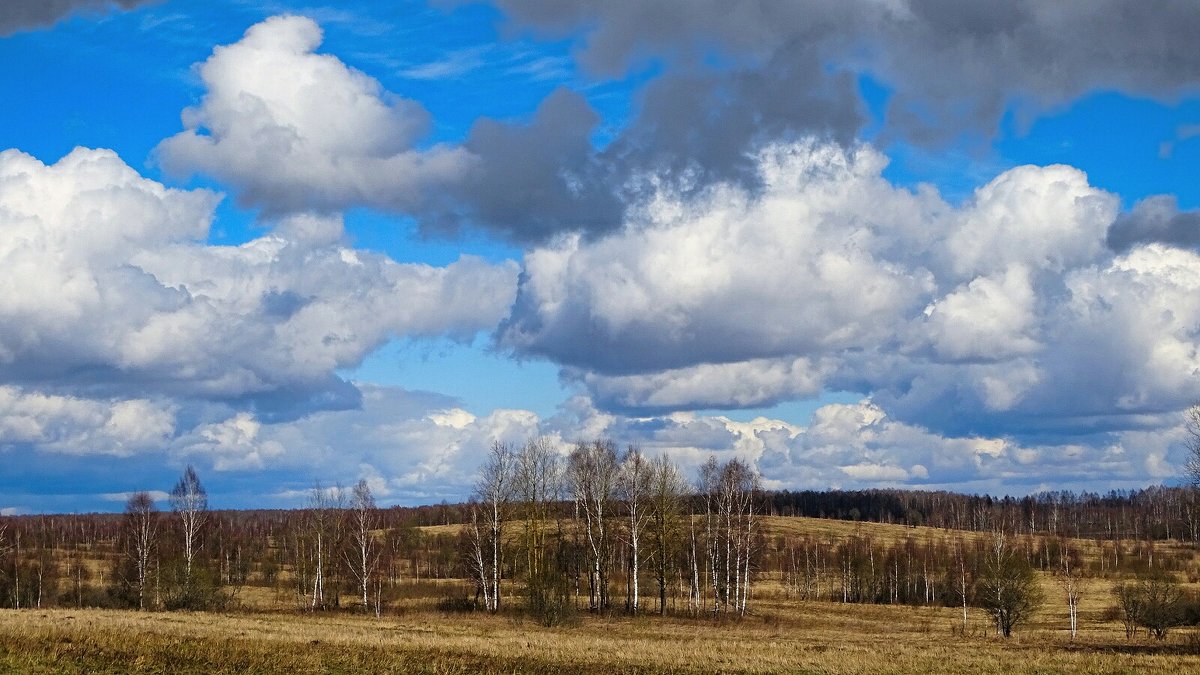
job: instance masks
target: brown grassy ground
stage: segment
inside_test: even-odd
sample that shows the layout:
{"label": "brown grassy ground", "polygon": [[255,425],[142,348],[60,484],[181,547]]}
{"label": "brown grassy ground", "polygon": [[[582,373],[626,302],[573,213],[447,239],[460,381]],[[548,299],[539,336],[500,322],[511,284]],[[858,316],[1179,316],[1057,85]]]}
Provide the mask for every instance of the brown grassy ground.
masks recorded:
{"label": "brown grassy ground", "polygon": [[[1111,580],[1088,580],[1080,607],[1080,637],[1070,640],[1061,588],[1050,574],[1040,576],[1047,600],[1042,610],[1010,640],[997,639],[983,611],[972,608],[968,630],[962,630],[961,609],[804,602],[789,597],[776,575],[765,574],[755,586],[751,617],[717,623],[709,619],[583,616],[575,626],[547,629],[517,615],[447,614],[433,609],[440,599],[469,592],[461,580],[405,580],[398,609],[378,620],[346,613],[308,614],[297,611],[301,603],[288,583],[232,589],[243,614],[149,613],[99,610],[0,610],[0,673],[107,673],[514,672],[547,673],[601,672],[1042,673],[1200,672],[1200,634],[1194,629],[1176,630],[1163,643],[1140,637],[1128,642],[1120,624],[1106,617],[1111,600]],[[815,536],[825,541],[868,535],[881,544],[913,538],[920,542],[958,537],[960,533],[934,529],[801,518],[767,518],[763,523],[767,536]],[[1162,544],[1158,551],[1187,557],[1193,570],[1195,552],[1185,544]],[[1094,542],[1080,541],[1086,559],[1099,554]],[[457,532],[459,526],[443,526],[430,532]]]}
{"label": "brown grassy ground", "polygon": [[1126,641],[1119,625],[1102,621],[1100,608],[1106,601],[1097,595],[1082,611],[1083,633],[1071,642],[1051,602],[1031,625],[1008,641],[993,637],[982,614],[972,609],[972,628],[963,636],[960,616],[954,609],[805,603],[775,599],[760,600],[754,617],[728,622],[651,617],[585,617],[573,627],[548,629],[514,616],[454,615],[422,610],[379,619],[347,615],[155,613],[91,610],[0,611],[0,670],[15,672],[137,672],[141,673],[232,672],[743,672],[916,673],[938,672],[1041,673],[1200,672],[1200,652],[1191,631],[1176,631],[1163,644],[1143,639]]}

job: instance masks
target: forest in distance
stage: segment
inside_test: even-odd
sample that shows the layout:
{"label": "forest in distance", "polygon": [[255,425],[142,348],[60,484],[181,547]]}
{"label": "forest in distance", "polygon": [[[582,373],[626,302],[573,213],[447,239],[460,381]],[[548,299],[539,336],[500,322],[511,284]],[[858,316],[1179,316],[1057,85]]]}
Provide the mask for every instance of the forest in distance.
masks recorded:
{"label": "forest in distance", "polygon": [[753,613],[759,597],[838,603],[960,608],[963,632],[971,630],[969,614],[985,615],[997,635],[1010,636],[1044,604],[1065,602],[1071,636],[1077,632],[1080,588],[1095,596],[1097,579],[1107,585],[1105,619],[1120,622],[1128,638],[1139,632],[1162,639],[1170,629],[1200,621],[1200,608],[1191,588],[1200,576],[1195,560],[1200,504],[1194,489],[1164,487],[1095,493],[1049,492],[1018,498],[907,490],[764,491],[747,462],[710,460],[691,478],[666,457],[648,458],[633,446],[622,451],[608,440],[580,443],[565,457],[546,439],[534,438],[520,447],[496,442],[482,467],[470,502],[379,509],[365,480],[349,488],[313,485],[307,507],[293,510],[211,510],[199,475],[189,466],[161,506],[144,492],[130,496],[124,514],[16,515],[0,520],[0,602],[13,609],[86,608],[177,610],[341,612],[380,617],[422,606],[445,612],[519,613],[547,626],[573,625],[584,615],[646,614],[737,619]]}

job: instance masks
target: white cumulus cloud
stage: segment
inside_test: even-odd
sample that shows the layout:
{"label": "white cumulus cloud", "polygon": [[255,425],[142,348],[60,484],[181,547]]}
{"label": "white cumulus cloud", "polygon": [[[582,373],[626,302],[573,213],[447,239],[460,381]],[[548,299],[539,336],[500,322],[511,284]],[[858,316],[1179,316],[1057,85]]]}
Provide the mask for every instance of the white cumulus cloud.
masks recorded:
{"label": "white cumulus cloud", "polygon": [[324,38],[318,24],[308,17],[286,15],[272,17],[251,27],[237,43],[218,47],[198,69],[207,91],[200,105],[183,112],[184,131],[160,143],[156,154],[167,169],[179,173],[202,172],[239,187],[243,201],[278,211],[335,210],[361,204],[410,209],[421,203],[427,188],[458,179],[472,167],[472,156],[463,149],[439,146],[423,149],[415,146],[430,126],[428,113],[417,103],[385,92],[377,81],[330,55],[315,53]]}

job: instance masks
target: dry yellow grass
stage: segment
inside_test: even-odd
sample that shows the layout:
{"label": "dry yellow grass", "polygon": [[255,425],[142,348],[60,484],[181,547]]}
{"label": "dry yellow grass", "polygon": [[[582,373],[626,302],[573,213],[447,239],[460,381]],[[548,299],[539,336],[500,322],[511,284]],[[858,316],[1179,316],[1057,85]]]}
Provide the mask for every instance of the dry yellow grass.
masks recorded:
{"label": "dry yellow grass", "polygon": [[1095,608],[1084,609],[1085,631],[1073,642],[1059,626],[1064,622],[1047,611],[1017,636],[1007,641],[993,637],[982,614],[973,610],[972,632],[964,637],[957,628],[961,618],[954,609],[805,603],[763,600],[752,618],[723,622],[685,619],[584,617],[575,627],[548,629],[508,616],[452,615],[421,611],[380,619],[345,615],[269,614],[138,613],[100,610],[0,611],[0,669],[25,672],[775,672],[875,673],[980,672],[988,673],[1077,672],[1091,673],[1200,671],[1200,656],[1193,654],[1191,633],[1176,632],[1164,643],[1125,640],[1119,626],[1102,623]]}
{"label": "dry yellow grass", "polygon": [[[776,575],[764,574],[755,587],[750,618],[717,622],[710,619],[584,616],[573,627],[548,629],[518,615],[446,614],[433,610],[438,598],[469,592],[461,580],[406,580],[402,601],[381,619],[341,613],[305,614],[285,572],[277,588],[247,587],[233,589],[242,614],[148,613],[100,610],[0,610],[0,672],[133,672],[156,673],[197,672],[729,672],[924,673],[930,672],[1041,673],[1200,672],[1200,636],[1193,628],[1174,631],[1164,643],[1143,637],[1127,642],[1120,623],[1106,619],[1112,580],[1087,579],[1080,609],[1080,635],[1073,641],[1068,634],[1063,592],[1053,575],[1040,575],[1047,603],[1010,641],[997,638],[985,613],[972,607],[966,632],[957,608],[843,604],[790,599]],[[912,538],[918,542],[989,536],[928,528],[799,518],[764,518],[766,536],[809,536],[825,541],[867,536],[882,546]],[[1181,544],[1159,544],[1162,554],[1193,556],[1193,550]],[[1089,559],[1099,554],[1094,541],[1075,541]],[[434,533],[457,532],[455,525],[424,529]],[[519,537],[518,523],[508,533]]]}

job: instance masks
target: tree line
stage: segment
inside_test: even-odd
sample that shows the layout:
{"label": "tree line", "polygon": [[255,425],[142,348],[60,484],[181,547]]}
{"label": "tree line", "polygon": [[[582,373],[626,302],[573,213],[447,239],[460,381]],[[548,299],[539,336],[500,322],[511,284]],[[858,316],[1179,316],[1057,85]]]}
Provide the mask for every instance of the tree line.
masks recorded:
{"label": "tree line", "polygon": [[[236,606],[238,588],[267,587],[300,611],[347,610],[382,614],[420,596],[439,595],[440,608],[529,613],[548,625],[572,620],[577,611],[742,616],[751,610],[760,580],[798,600],[961,607],[966,631],[968,614],[982,610],[1000,634],[1009,635],[1043,601],[1033,574],[1046,571],[1059,580],[1072,632],[1077,629],[1077,603],[1096,577],[1117,578],[1112,607],[1131,632],[1143,627],[1155,636],[1188,617],[1192,603],[1177,586],[1178,575],[1196,576],[1189,562],[1156,541],[1193,538],[1191,490],[1161,487],[1106,495],[1046,493],[1018,499],[898,490],[804,492],[766,491],[751,465],[737,458],[722,463],[711,457],[690,477],[667,456],[648,457],[633,445],[620,450],[610,439],[579,442],[564,454],[552,440],[535,436],[523,444],[493,443],[467,503],[380,509],[366,480],[351,487],[313,485],[304,509],[212,512],[198,474],[189,466],[169,494],[165,512],[144,492],[130,495],[123,514],[16,516],[0,520],[0,602],[14,607],[101,606],[149,609],[218,609]],[[939,527],[943,531],[882,540],[865,531],[843,537],[769,530],[763,518],[795,515]],[[460,579],[457,585],[433,584],[430,580]],[[1086,557],[1078,548],[1082,539],[1092,548]]]}

